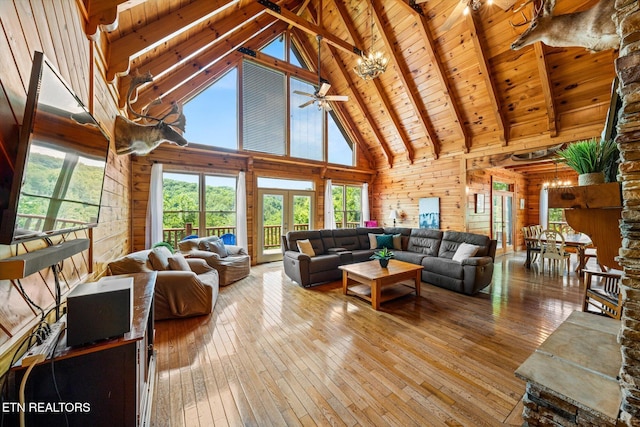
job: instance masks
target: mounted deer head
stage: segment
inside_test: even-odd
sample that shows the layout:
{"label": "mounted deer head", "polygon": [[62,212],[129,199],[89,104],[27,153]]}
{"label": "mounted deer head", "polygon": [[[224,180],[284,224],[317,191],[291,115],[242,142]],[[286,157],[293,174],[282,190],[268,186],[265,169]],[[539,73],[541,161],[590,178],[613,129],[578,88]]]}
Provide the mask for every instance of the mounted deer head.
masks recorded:
{"label": "mounted deer head", "polygon": [[[174,102],[170,111],[162,117],[155,117],[142,113],[135,112],[131,106],[131,96],[137,87],[153,80],[151,73],[143,75],[138,75],[133,78],[127,93],[126,104],[128,112],[139,120],[143,120],[147,122],[156,122],[152,124],[140,124],[118,115],[115,121],[115,141],[117,154],[127,154],[146,155],[163,142],[171,142],[185,147],[188,143],[174,127],[184,132],[186,121],[180,105]],[[166,118],[177,115],[177,119],[170,122],[166,121]]]}
{"label": "mounted deer head", "polygon": [[615,12],[614,0],[602,0],[590,9],[585,11],[553,16],[556,0],[542,0],[539,4],[533,0],[527,0],[513,12],[520,13],[527,4],[534,3],[532,16],[530,20],[525,17],[524,22],[511,25],[515,27],[528,25],[527,29],[511,44],[511,49],[516,50],[539,41],[554,47],[584,47],[593,52],[611,49],[619,49],[620,41],[612,18]]}

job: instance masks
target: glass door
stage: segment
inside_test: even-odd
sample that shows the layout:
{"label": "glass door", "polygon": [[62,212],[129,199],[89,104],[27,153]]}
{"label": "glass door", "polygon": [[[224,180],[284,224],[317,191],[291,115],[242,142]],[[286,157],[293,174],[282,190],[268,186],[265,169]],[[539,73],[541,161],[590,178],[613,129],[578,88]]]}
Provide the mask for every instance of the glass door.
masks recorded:
{"label": "glass door", "polygon": [[494,190],[492,197],[492,238],[497,240],[497,246],[496,255],[501,255],[506,253],[513,252],[514,248],[513,243],[513,204],[514,196],[512,192]]}
{"label": "glass door", "polygon": [[282,259],[281,237],[289,231],[298,230],[307,230],[312,228],[313,208],[313,198],[314,192],[310,191],[296,190],[264,189],[258,189],[259,201],[259,216],[262,220],[258,227],[258,235],[259,241],[257,259],[258,263],[277,261]]}

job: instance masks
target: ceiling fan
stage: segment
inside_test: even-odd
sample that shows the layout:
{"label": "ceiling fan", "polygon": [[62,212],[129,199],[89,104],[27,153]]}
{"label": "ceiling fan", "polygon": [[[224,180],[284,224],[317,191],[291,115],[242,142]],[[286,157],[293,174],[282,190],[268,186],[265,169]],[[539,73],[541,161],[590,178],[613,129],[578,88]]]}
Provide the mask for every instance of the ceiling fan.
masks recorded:
{"label": "ceiling fan", "polygon": [[322,80],[321,75],[320,48],[322,36],[317,35],[318,45],[318,90],[312,94],[295,90],[292,92],[299,95],[311,97],[312,99],[300,105],[299,108],[304,108],[317,102],[318,109],[321,109],[325,111],[331,111],[332,109],[329,102],[342,101],[348,101],[348,96],[344,95],[326,95],[331,86],[328,82]]}

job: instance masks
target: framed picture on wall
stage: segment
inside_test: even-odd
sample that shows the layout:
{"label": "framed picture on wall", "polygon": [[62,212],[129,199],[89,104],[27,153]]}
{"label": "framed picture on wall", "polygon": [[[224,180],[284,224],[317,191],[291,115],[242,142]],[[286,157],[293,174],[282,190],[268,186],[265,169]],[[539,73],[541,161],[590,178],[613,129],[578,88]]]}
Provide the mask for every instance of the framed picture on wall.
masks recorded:
{"label": "framed picture on wall", "polygon": [[431,198],[423,198],[419,199],[419,228],[434,229],[440,229],[439,206],[439,197],[433,197]]}
{"label": "framed picture on wall", "polygon": [[485,195],[482,193],[476,193],[475,196],[475,213],[484,213],[485,211]]}

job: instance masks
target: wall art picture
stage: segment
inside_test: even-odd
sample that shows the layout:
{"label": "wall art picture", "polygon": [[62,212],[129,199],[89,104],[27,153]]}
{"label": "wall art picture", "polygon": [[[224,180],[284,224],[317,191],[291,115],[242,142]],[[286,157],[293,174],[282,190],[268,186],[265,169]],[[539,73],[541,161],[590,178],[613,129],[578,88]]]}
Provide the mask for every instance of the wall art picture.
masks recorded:
{"label": "wall art picture", "polygon": [[440,220],[439,197],[433,197],[431,198],[423,198],[419,199],[419,228],[434,229],[440,229]]}

